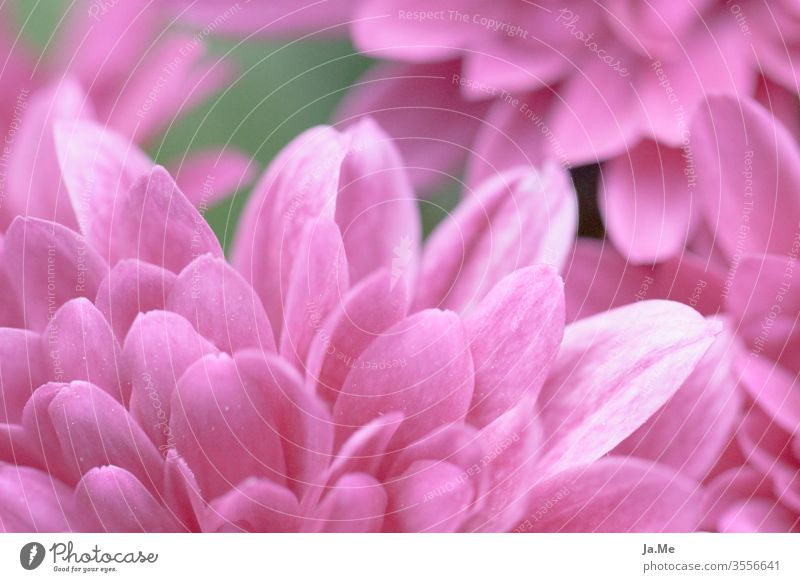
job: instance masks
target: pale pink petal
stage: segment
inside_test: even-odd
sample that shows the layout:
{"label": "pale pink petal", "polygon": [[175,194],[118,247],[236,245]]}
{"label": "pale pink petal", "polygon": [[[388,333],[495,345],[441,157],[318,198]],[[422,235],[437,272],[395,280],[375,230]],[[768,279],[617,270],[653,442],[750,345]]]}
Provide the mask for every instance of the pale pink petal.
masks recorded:
{"label": "pale pink petal", "polygon": [[428,460],[415,462],[402,475],[383,484],[388,497],[388,503],[384,525],[384,531],[395,532],[452,532],[457,530],[460,525],[468,516],[468,510],[474,498],[472,484],[462,477],[463,469],[448,462]]}
{"label": "pale pink petal", "polygon": [[113,466],[107,466],[92,469],[82,477],[75,490],[75,501],[77,509],[88,519],[88,531],[123,533],[154,533],[177,532],[184,530],[169,512],[142,484],[134,475],[124,469]]}
{"label": "pale pink petal", "polygon": [[398,447],[404,446],[443,424],[463,419],[467,413],[473,392],[473,365],[467,346],[462,323],[454,313],[427,309],[410,317],[389,329],[366,349],[349,375],[333,408],[333,416],[337,426],[337,442],[341,443],[359,427],[387,412],[398,411],[404,413],[405,419],[391,441]]}
{"label": "pale pink petal", "polygon": [[245,187],[255,178],[255,168],[253,162],[247,154],[232,149],[220,150],[210,149],[189,153],[170,169],[180,189],[195,206],[203,210]]}
{"label": "pale pink petal", "polygon": [[349,373],[357,364],[360,354],[378,337],[389,328],[403,319],[407,311],[407,292],[402,280],[394,280],[389,270],[381,270],[366,278],[348,291],[341,302],[321,325],[310,346],[306,364],[308,384],[330,401],[335,400]]}
{"label": "pale pink petal", "polygon": [[574,465],[581,465],[596,460],[626,438],[662,406],[678,390],[707,350],[720,329],[719,322],[707,322],[694,310],[678,303],[665,301],[646,301],[613,310],[567,326],[562,346],[540,398],[546,438],[546,455],[542,462],[547,474],[553,474]]}
{"label": "pale pink petal", "polygon": [[334,221],[322,219],[307,226],[290,275],[284,310],[284,327],[280,335],[280,354],[300,368],[305,361],[312,339],[329,313],[341,304],[349,285],[348,264],[339,230]]}
{"label": "pale pink petal", "polygon": [[152,163],[143,151],[131,142],[111,129],[89,120],[68,124],[58,124],[55,128],[55,145],[62,178],[82,233],[104,258],[110,261],[119,257],[120,250],[113,239],[117,221],[126,210],[123,201],[135,179],[150,170]]}
{"label": "pale pink petal", "polygon": [[346,133],[351,139],[350,149],[342,164],[335,217],[341,231],[351,280],[356,282],[379,268],[391,268],[394,278],[403,277],[411,288],[415,277],[421,236],[419,213],[416,196],[409,181],[403,161],[393,140],[369,117],[351,126]]}
{"label": "pale pink petal", "polygon": [[170,291],[176,279],[175,274],[154,265],[135,260],[124,260],[117,263],[109,272],[98,289],[95,305],[108,321],[120,342],[124,340],[131,325],[139,313],[144,313],[151,310],[163,309]]}
{"label": "pale pink petal", "polygon": [[104,390],[119,402],[126,402],[130,394],[130,386],[120,372],[121,358],[121,348],[105,318],[90,301],[84,298],[69,300],[55,314],[42,336],[42,347],[49,360],[50,375],[56,382],[68,382],[74,380],[84,380]]}
{"label": "pale pink petal", "polygon": [[230,491],[214,500],[210,505],[202,521],[203,532],[237,532],[242,531],[271,533],[298,532],[302,521],[297,499],[289,490],[268,479],[249,478],[232,487]]}
{"label": "pale pink petal", "polygon": [[191,322],[200,334],[215,344],[218,349],[232,353],[239,349],[254,347],[267,351],[275,351],[275,340],[264,307],[252,287],[231,267],[221,258],[205,254],[197,258],[183,269],[174,284],[166,302],[167,309],[181,315]]}
{"label": "pale pink petal", "polygon": [[765,253],[786,254],[790,252],[796,236],[796,225],[783,217],[800,215],[800,192],[792,185],[800,183],[800,151],[793,137],[759,105],[753,100],[722,95],[709,98],[707,106],[700,109],[692,124],[693,146],[697,167],[703,170],[698,175],[698,188],[705,192],[705,209],[708,226],[714,233],[717,243],[729,258],[749,253]]}
{"label": "pale pink petal", "polygon": [[285,482],[285,464],[278,430],[271,416],[267,398],[261,391],[261,387],[241,378],[233,359],[225,353],[206,356],[189,367],[180,379],[172,396],[170,430],[177,450],[186,461],[196,478],[205,499],[210,500],[223,494],[242,480],[251,477],[268,477],[281,484]]}
{"label": "pale pink petal", "polygon": [[736,367],[741,385],[747,392],[772,418],[777,424],[789,433],[800,433],[800,379],[797,375],[788,371],[770,360],[749,355],[736,361]]}
{"label": "pale pink petal", "polygon": [[788,533],[795,532],[800,520],[800,516],[777,503],[774,499],[764,498],[752,498],[733,504],[720,518],[720,531],[730,533]]}
{"label": "pale pink petal", "polygon": [[65,485],[48,474],[32,468],[14,466],[0,462],[0,532],[21,533],[67,532],[80,527],[81,520],[75,510],[70,489]]}
{"label": "pale pink petal", "polygon": [[518,270],[502,279],[464,320],[469,345],[475,368],[475,391],[468,421],[477,426],[484,426],[512,407],[526,394],[536,395],[544,383],[551,364],[560,346],[564,327],[564,306],[563,283],[551,266],[534,266]]}
{"label": "pale pink petal", "polygon": [[39,334],[21,329],[0,328],[0,424],[21,423],[23,408],[34,390],[47,381],[50,375],[45,355]]}
{"label": "pale pink petal", "polygon": [[441,306],[464,311],[476,305],[501,278],[519,268],[538,263],[545,263],[561,267],[573,243],[577,221],[577,203],[575,193],[566,171],[550,163],[541,173],[528,168],[518,168],[490,179],[475,193],[467,196],[451,216],[438,226],[426,243],[415,307]]}
{"label": "pale pink petal", "polygon": [[119,229],[114,239],[124,248],[124,256],[138,259],[161,266],[176,273],[181,271],[195,258],[207,253],[217,257],[223,257],[222,250],[215,235],[200,213],[192,206],[163,167],[156,166],[152,171],[138,178],[131,187],[125,205],[119,210],[125,214],[120,219]]}
{"label": "pale pink petal", "polygon": [[178,314],[162,311],[150,311],[137,317],[125,339],[121,360],[132,387],[129,410],[155,444],[162,450],[172,445],[169,425],[171,398],[176,384],[188,366],[207,354],[217,352],[216,348],[197,333],[189,322]]}
{"label": "pale pink petal", "polygon": [[587,466],[573,468],[537,484],[528,501],[528,515],[514,530],[520,532],[689,532],[696,530],[700,520],[701,505],[699,501],[700,487],[693,482],[660,465],[640,460],[612,456],[595,462]]}
{"label": "pale pink petal", "polygon": [[601,206],[609,236],[622,255],[635,264],[655,263],[678,255],[686,244],[691,223],[698,221],[701,214],[698,200],[694,199],[694,182],[687,179],[686,172],[694,172],[683,151],[662,146],[653,141],[645,140],[624,154],[615,157],[605,163],[600,183],[600,195]]}
{"label": "pale pink petal", "polygon": [[740,418],[741,397],[736,388],[736,381],[732,365],[735,352],[732,343],[733,339],[730,333],[723,331],[715,340],[698,365],[671,399],[643,425],[615,448],[613,454],[644,458],[672,468],[690,477],[700,480],[704,477],[721,456],[724,449],[732,439]]}
{"label": "pale pink petal", "polygon": [[261,298],[274,329],[282,329],[282,315],[287,289],[297,253],[307,224],[323,217],[333,219],[342,161],[347,153],[347,139],[329,127],[319,126],[308,130],[291,142],[272,162],[256,186],[246,205],[233,245],[232,264],[254,288]]}
{"label": "pale pink petal", "polygon": [[16,218],[4,239],[4,261],[8,276],[22,306],[25,327],[37,330],[43,329],[59,307],[69,300],[78,297],[94,298],[107,269],[103,261],[81,236],[58,224],[31,218]]}
{"label": "pale pink petal", "polygon": [[325,532],[348,533],[375,533],[381,531],[387,504],[387,495],[380,483],[369,475],[361,473],[349,473],[339,479],[325,497],[317,510],[315,518],[317,522],[316,527]]}

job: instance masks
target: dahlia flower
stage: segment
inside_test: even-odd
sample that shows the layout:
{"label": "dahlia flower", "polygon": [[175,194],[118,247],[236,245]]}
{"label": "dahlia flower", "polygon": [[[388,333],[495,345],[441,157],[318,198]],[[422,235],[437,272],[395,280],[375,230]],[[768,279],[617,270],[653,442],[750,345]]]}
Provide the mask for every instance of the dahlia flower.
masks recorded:
{"label": "dahlia flower", "polygon": [[677,531],[696,529],[703,518],[703,493],[685,467],[655,463],[647,440],[618,449],[685,385],[720,331],[720,324],[675,301],[644,301],[565,324],[564,293],[558,272],[572,247],[575,225],[575,196],[568,178],[559,165],[511,170],[467,193],[458,209],[421,246],[415,196],[394,143],[369,120],[342,131],[318,126],[299,137],[269,166],[248,205],[229,265],[206,222],[164,169],[148,165],[123,138],[84,120],[55,129],[61,173],[81,231],[45,219],[16,217],[2,240],[3,293],[0,303],[0,378],[3,402],[0,447],[0,527],[7,531]]}
{"label": "dahlia flower", "polygon": [[[233,71],[228,64],[207,59],[204,34],[166,30],[166,12],[153,3],[146,6],[130,2],[106,2],[83,0],[72,3],[43,60],[5,27],[11,20],[11,9],[6,2],[0,10],[0,59],[4,64],[0,71],[4,94],[0,97],[0,131],[3,137],[3,150],[0,159],[0,231],[6,230],[15,216],[36,216],[78,228],[75,215],[59,177],[52,125],[83,119],[95,120],[143,146],[153,142],[168,126],[225,85]],[[250,178],[249,159],[231,149],[213,148],[189,153],[172,165],[181,186],[192,192],[202,191],[205,180],[214,183],[205,203],[234,191]]]}

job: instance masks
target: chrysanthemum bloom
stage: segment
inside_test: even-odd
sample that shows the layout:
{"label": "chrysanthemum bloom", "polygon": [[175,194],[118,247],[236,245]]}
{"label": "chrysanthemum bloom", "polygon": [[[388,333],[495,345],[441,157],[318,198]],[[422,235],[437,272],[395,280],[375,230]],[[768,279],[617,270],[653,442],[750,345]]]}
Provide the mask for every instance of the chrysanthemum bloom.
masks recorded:
{"label": "chrysanthemum bloom", "polygon": [[630,267],[613,249],[592,241],[580,241],[567,278],[567,312],[578,317],[632,301],[636,296],[674,299],[694,306],[705,315],[719,314],[726,319],[733,342],[727,351],[733,373],[746,399],[739,407],[743,417],[734,439],[708,479],[710,512],[704,527],[728,531],[789,531],[797,527],[798,509],[796,441],[800,428],[798,329],[799,310],[796,299],[797,259],[800,254],[800,199],[795,186],[800,166],[800,149],[788,130],[763,107],[752,100],[715,96],[698,113],[692,127],[694,156],[698,166],[698,191],[702,193],[699,206],[697,236],[683,256],[653,267]]}
{"label": "chrysanthemum bloom", "polygon": [[[0,134],[3,140],[2,173],[0,180],[0,231],[5,231],[15,216],[37,216],[78,228],[75,216],[58,174],[53,134],[53,123],[67,124],[79,119],[94,119],[143,146],[151,143],[171,124],[223,86],[232,75],[229,63],[212,61],[206,56],[205,34],[167,30],[166,13],[155,4],[82,0],[71,4],[59,29],[55,31],[44,59],[37,60],[34,51],[22,44],[16,31],[11,32],[11,9],[6,2],[0,10],[2,25],[0,32],[0,77],[4,93],[0,97]],[[248,180],[248,159],[233,150],[211,149],[192,152],[173,164],[180,185],[200,197],[206,180],[214,186],[206,189],[206,205],[215,197],[228,194]]]}
{"label": "chrysanthemum bloom", "polygon": [[687,473],[622,453],[605,456],[639,428],[677,392],[713,341],[720,325],[673,301],[642,302],[564,326],[564,296],[557,270],[572,246],[575,224],[575,196],[565,172],[553,164],[539,173],[515,169],[473,191],[420,250],[415,198],[396,148],[376,125],[366,121],[343,133],[323,126],[303,134],[271,164],[249,204],[230,267],[207,224],[162,168],[146,169],[135,179],[126,148],[97,146],[96,126],[80,123],[56,133],[62,172],[83,232],[35,218],[16,218],[3,240],[3,271],[11,293],[3,294],[0,358],[3,404],[0,523],[5,530],[222,531],[565,531],[693,530],[702,518],[701,490]]}

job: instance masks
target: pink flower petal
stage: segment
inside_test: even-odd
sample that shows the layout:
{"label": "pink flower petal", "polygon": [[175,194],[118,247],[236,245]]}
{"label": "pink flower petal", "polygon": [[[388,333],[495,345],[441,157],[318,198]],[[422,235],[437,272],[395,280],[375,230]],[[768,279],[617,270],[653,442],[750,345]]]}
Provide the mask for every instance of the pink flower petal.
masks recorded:
{"label": "pink flower petal", "polygon": [[58,124],[55,129],[55,144],[61,174],[81,231],[89,242],[110,262],[119,257],[120,250],[112,239],[117,221],[126,211],[123,202],[125,196],[137,177],[151,169],[152,161],[130,141],[106,127],[91,121],[86,120],[72,124]]}
{"label": "pink flower petal", "polygon": [[707,322],[693,309],[677,303],[665,301],[648,301],[612,310],[567,326],[562,346],[540,398],[542,417],[547,438],[545,457],[542,462],[548,474],[553,474],[574,465],[582,465],[600,458],[639,427],[677,391],[709,347],[720,328],[719,322]]}
{"label": "pink flower petal", "polygon": [[311,341],[322,323],[331,311],[341,304],[349,285],[347,259],[338,227],[333,221],[325,219],[308,224],[291,272],[284,310],[284,328],[280,336],[280,354],[300,368],[306,358]]}
{"label": "pink flower petal", "polygon": [[81,521],[73,506],[71,492],[68,487],[48,474],[35,469],[0,463],[0,532],[23,533],[67,532],[79,528]]}
{"label": "pink flower petal", "polygon": [[166,301],[167,309],[181,315],[191,322],[199,333],[212,342],[221,350],[231,353],[239,349],[254,347],[271,352],[275,351],[275,341],[269,321],[260,300],[251,286],[231,267],[223,259],[208,255],[203,255],[194,260],[181,271]]}
{"label": "pink flower petal", "polygon": [[473,365],[467,346],[462,323],[454,313],[428,310],[413,315],[393,327],[377,339],[364,351],[357,366],[351,371],[333,408],[333,417],[337,424],[337,442],[341,443],[356,429],[384,413],[396,411],[402,412],[406,418],[391,440],[396,447],[403,447],[443,424],[463,419],[467,413],[473,390]]}
{"label": "pink flower petal", "polygon": [[148,174],[139,177],[131,187],[124,207],[118,236],[125,249],[124,256],[135,258],[161,266],[177,274],[196,258],[207,253],[220,258],[223,254],[216,236],[200,214],[186,198],[163,167],[157,166]]}
{"label": "pink flower petal", "polygon": [[81,236],[58,224],[31,218],[17,218],[12,224],[4,240],[4,262],[10,280],[22,306],[25,325],[28,329],[42,330],[60,306],[69,300],[78,297],[94,298],[107,269],[103,261]]}
{"label": "pink flower petal", "polygon": [[719,531],[722,526],[719,519],[728,512],[731,506],[752,498],[772,498],[772,484],[769,477],[747,466],[738,466],[721,473],[706,485],[704,493],[704,506],[703,527],[711,531]]}
{"label": "pink flower petal", "polygon": [[59,453],[67,465],[74,481],[93,468],[105,465],[115,465],[129,471],[153,494],[159,489],[163,470],[163,460],[150,440],[124,407],[99,388],[88,383],[77,381],[62,387],[52,398],[48,406],[50,421],[59,444]]}
{"label": "pink flower petal", "polygon": [[695,172],[682,150],[668,148],[646,139],[623,155],[613,158],[604,165],[599,194],[609,236],[622,255],[635,264],[655,263],[678,255],[686,244],[691,224],[698,222],[700,215],[699,202],[694,201],[694,183],[688,180],[685,172]]}
{"label": "pink flower petal", "polygon": [[698,526],[700,518],[699,486],[664,467],[639,460],[619,457],[609,457],[586,466],[574,468],[554,476],[538,484],[528,501],[528,515],[514,530],[522,532],[692,532]]}
{"label": "pink flower petal", "polygon": [[717,243],[729,258],[749,253],[765,253],[786,254],[790,252],[796,236],[796,224],[781,217],[800,215],[800,195],[792,184],[800,183],[800,151],[793,137],[758,104],[746,97],[741,100],[728,96],[715,96],[708,99],[708,106],[700,109],[692,125],[693,145],[697,166],[704,171],[698,175],[698,188],[705,192],[705,210],[709,228],[714,232]]}
{"label": "pink flower petal", "polygon": [[783,507],[772,499],[756,498],[751,498],[732,505],[720,518],[720,531],[730,533],[790,533],[795,532],[800,520],[797,514]]}
{"label": "pink flower petal", "polygon": [[378,474],[381,468],[389,458],[393,451],[387,450],[389,443],[403,420],[403,415],[398,412],[392,412],[379,416],[354,432],[342,445],[339,449],[329,468],[327,480],[328,484],[333,484],[346,474],[359,472],[369,474]]}
{"label": "pink flower petal", "polygon": [[47,381],[49,376],[47,363],[39,334],[20,329],[0,328],[0,423],[21,423],[23,408],[34,390]]}
{"label": "pink flower petal", "polygon": [[125,340],[121,361],[132,387],[129,409],[132,415],[161,451],[172,443],[169,425],[171,397],[176,384],[188,366],[207,354],[217,352],[216,348],[198,334],[187,320],[175,313],[160,311],[152,311],[137,316]]}
{"label": "pink flower petal", "polygon": [[407,471],[384,485],[388,496],[388,504],[383,531],[396,532],[452,532],[457,530],[459,526],[468,516],[468,510],[474,498],[474,492],[471,484],[462,477],[462,469],[452,464],[441,461],[417,461]]}
{"label": "pink flower petal", "polygon": [[412,288],[416,272],[421,235],[417,199],[408,178],[405,165],[392,139],[370,118],[366,118],[349,127],[347,134],[351,139],[350,152],[342,164],[336,211],[336,221],[339,226],[347,255],[350,279],[356,282],[379,268],[391,268],[394,279],[402,277]]}
{"label": "pink flower petal", "polygon": [[361,354],[381,334],[405,317],[407,310],[407,292],[402,280],[395,281],[389,270],[381,270],[366,278],[348,291],[340,303],[322,324],[312,341],[306,361],[307,381],[322,396],[331,401],[335,400],[351,369],[356,365]]}
{"label": "pink flower petal", "polygon": [[325,497],[317,510],[315,519],[318,523],[316,527],[325,532],[348,533],[375,533],[381,531],[387,504],[387,496],[381,484],[371,476],[360,473],[349,473],[338,480]]}
{"label": "pink flower petal", "polygon": [[122,260],[113,267],[100,285],[95,302],[96,306],[109,322],[118,340],[122,343],[137,315],[151,310],[164,309],[167,298],[176,278],[174,274],[154,265],[134,260]]}
{"label": "pink flower petal", "polygon": [[296,498],[289,490],[268,479],[249,478],[233,487],[230,491],[212,502],[203,521],[203,530],[209,532],[235,532],[242,531],[271,533],[294,532],[299,531],[301,520],[300,508]]}
{"label": "pink flower petal", "polygon": [[535,266],[518,270],[502,279],[464,320],[467,336],[475,368],[475,391],[468,421],[477,426],[484,426],[515,405],[524,394],[535,396],[543,385],[551,364],[560,346],[564,327],[564,307],[563,284],[553,268],[548,266]]}
{"label": "pink flower petal", "polygon": [[105,318],[90,301],[83,297],[66,302],[55,314],[42,336],[42,348],[48,356],[51,377],[58,382],[68,382],[74,380],[84,380],[104,390],[119,402],[127,402],[130,395],[130,386],[120,372],[121,358],[121,348]]}
{"label": "pink flower petal", "polygon": [[474,195],[470,195],[461,203],[452,216],[440,224],[427,242],[422,264],[421,281],[415,303],[416,307],[441,306],[464,311],[477,304],[501,278],[517,269],[536,263],[546,263],[561,267],[571,247],[576,228],[577,204],[573,188],[564,169],[549,164],[540,174],[530,169],[519,168],[489,180]]}
{"label": "pink flower petal", "polygon": [[143,532],[153,533],[178,532],[184,530],[165,507],[159,503],[134,475],[124,469],[112,466],[93,468],[86,473],[76,487],[75,494],[77,509],[91,521],[87,530],[98,532],[133,533]]}
{"label": "pink flower petal", "polygon": [[486,101],[470,101],[460,95],[459,82],[461,78],[459,60],[441,63],[410,64],[400,63],[380,63],[372,68],[348,91],[335,117],[346,123],[368,116],[375,119],[385,131],[395,139],[412,181],[417,188],[429,190],[455,172],[466,156],[465,144],[471,144],[481,125],[481,119],[490,106]]}
{"label": "pink flower petal", "polygon": [[179,381],[172,395],[170,429],[178,452],[183,456],[196,478],[205,499],[210,500],[221,495],[247,477],[267,477],[281,484],[285,482],[285,463],[280,440],[280,434],[271,415],[267,397],[262,392],[260,385],[252,383],[241,377],[232,358],[225,353],[206,356],[189,367]]}

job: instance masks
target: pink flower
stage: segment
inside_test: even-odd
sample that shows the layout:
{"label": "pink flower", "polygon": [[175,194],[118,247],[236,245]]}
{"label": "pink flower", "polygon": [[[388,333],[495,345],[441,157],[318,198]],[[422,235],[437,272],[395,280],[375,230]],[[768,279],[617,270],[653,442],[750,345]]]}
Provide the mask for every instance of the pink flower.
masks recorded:
{"label": "pink flower", "polygon": [[573,242],[575,195],[561,168],[512,171],[470,193],[421,250],[414,194],[393,143],[369,121],[342,132],[320,126],[299,137],[269,167],[250,202],[234,253],[236,270],[225,262],[218,243],[201,216],[161,167],[139,171],[120,138],[98,143],[95,126],[81,121],[56,133],[64,182],[73,201],[91,201],[76,211],[81,235],[60,224],[35,218],[16,218],[2,241],[2,267],[10,290],[0,301],[0,377],[3,399],[0,438],[0,526],[8,531],[651,531],[696,529],[702,517],[701,490],[692,478],[646,459],[610,453],[660,409],[682,385],[713,342],[720,326],[676,302],[650,301],[616,309],[564,326],[563,286],[556,270]]}
{"label": "pink flower", "polygon": [[[3,29],[0,33],[0,60],[7,63],[0,72],[4,90],[0,103],[0,129],[4,139],[3,178],[0,182],[0,230],[5,231],[15,216],[38,216],[77,228],[76,217],[59,178],[53,134],[54,124],[71,124],[77,120],[92,119],[143,145],[150,143],[168,126],[223,86],[232,72],[228,64],[209,61],[202,35],[165,31],[164,11],[154,6],[144,7],[128,2],[102,2],[81,0],[70,7],[62,27],[51,41],[50,60],[36,61],[30,49],[11,40],[15,37]],[[236,151],[211,149],[191,153],[173,165],[182,188],[198,193],[195,199],[200,203],[203,182],[209,179],[215,186],[202,202],[209,205],[217,197],[227,195],[250,179],[249,160]],[[9,18],[9,8],[3,7],[3,19]]]}

